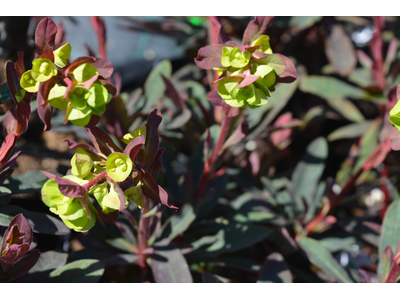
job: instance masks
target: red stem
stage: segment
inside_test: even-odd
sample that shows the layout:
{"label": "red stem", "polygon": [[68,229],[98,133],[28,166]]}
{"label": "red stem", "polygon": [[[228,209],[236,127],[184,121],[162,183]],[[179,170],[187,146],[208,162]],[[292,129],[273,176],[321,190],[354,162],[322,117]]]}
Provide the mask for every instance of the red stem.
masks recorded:
{"label": "red stem", "polygon": [[89,182],[83,185],[82,187],[86,189],[87,190],[88,190],[93,186],[99,182],[101,180],[107,175],[107,171],[106,170],[104,171],[96,176],[96,177]]}
{"label": "red stem", "polygon": [[232,124],[232,118],[228,117],[225,117],[221,125],[221,130],[217,141],[213,149],[212,155],[210,157],[205,163],[204,166],[203,174],[200,180],[197,190],[196,190],[194,198],[199,197],[203,192],[211,175],[216,161],[219,156],[219,153],[222,147],[226,140],[229,133],[231,122]]}

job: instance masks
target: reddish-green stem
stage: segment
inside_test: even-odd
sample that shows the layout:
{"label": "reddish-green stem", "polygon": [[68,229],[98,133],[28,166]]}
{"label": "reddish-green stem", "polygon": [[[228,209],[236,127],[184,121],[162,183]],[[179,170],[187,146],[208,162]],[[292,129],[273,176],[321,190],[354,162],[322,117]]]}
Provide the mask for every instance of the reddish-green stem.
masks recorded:
{"label": "reddish-green stem", "polygon": [[103,179],[107,174],[107,172],[106,170],[104,171],[99,174],[93,179],[87,183],[81,186],[84,188],[87,190],[88,190],[93,186]]}

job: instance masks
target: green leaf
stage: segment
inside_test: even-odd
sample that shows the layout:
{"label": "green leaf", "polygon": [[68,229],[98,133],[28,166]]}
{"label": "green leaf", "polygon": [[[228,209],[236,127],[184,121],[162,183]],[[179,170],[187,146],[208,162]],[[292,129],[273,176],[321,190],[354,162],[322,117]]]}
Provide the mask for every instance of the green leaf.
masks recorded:
{"label": "green leaf", "polygon": [[155,102],[165,93],[166,87],[161,75],[165,76],[167,78],[171,78],[172,68],[171,62],[167,60],[163,60],[154,68],[153,68],[151,72],[147,78],[144,85],[145,93],[147,100],[143,109],[143,112],[150,112],[155,106]]}
{"label": "green leaf", "polygon": [[83,259],[85,260],[80,260],[69,263],[62,267],[57,269],[50,273],[50,282],[61,283],[97,283],[104,272],[104,264],[98,260],[92,259]]}
{"label": "green leaf", "polygon": [[[379,246],[378,251],[379,249],[379,258],[383,257],[381,256],[386,247],[389,246],[391,247],[393,252],[395,252],[397,248],[398,243],[400,239],[400,200],[396,198],[389,206],[383,220],[382,227],[382,232],[380,237]],[[378,268],[378,276],[381,276],[383,272],[383,265],[380,258]]]}
{"label": "green leaf", "polygon": [[349,120],[355,122],[360,122],[365,120],[364,116],[362,114],[359,110],[351,101],[344,98],[340,96],[336,95],[331,98],[327,98],[326,100],[330,106],[336,110],[338,112],[344,117]]}
{"label": "green leaf", "polygon": [[327,138],[329,142],[334,141],[340,139],[347,139],[356,138],[364,134],[372,124],[372,121],[362,121],[364,122],[350,124],[345,126],[343,126],[330,133]]}
{"label": "green leaf", "polygon": [[310,205],[317,190],[319,180],[324,170],[325,166],[325,161],[328,155],[328,146],[325,137],[319,137],[312,141],[307,148],[306,153],[302,159],[297,165],[293,173],[292,179],[295,196],[299,198],[304,198],[307,204]]}
{"label": "green leaf", "polygon": [[352,281],[349,276],[346,272],[344,268],[337,262],[328,250],[321,245],[321,243],[311,238],[305,237],[300,237],[295,239],[306,254],[310,262],[322,270],[325,274],[334,279],[340,282],[347,283],[351,283]]}
{"label": "green leaf", "polygon": [[318,76],[314,75],[305,77],[301,81],[300,86],[300,90],[306,93],[314,94],[324,99],[328,99],[337,96],[345,97],[351,98],[356,100],[360,99],[371,100],[378,100],[367,92],[357,87],[340,80],[333,77],[325,76]]}
{"label": "green leaf", "polygon": [[177,236],[185,231],[195,219],[196,215],[194,213],[193,208],[191,204],[187,204],[185,205],[179,209],[178,213],[173,215],[170,222],[171,226],[171,232],[168,237],[171,241],[172,240]]}
{"label": "green leaf", "polygon": [[31,193],[36,191],[40,191],[43,185],[48,179],[46,176],[39,171],[34,170],[30,170],[24,174],[20,174],[12,176],[5,181],[5,182],[9,184],[9,187],[13,194],[20,194]]}
{"label": "green leaf", "polygon": [[52,251],[48,251],[41,253],[41,254],[36,264],[28,273],[32,274],[35,273],[49,270],[56,269],[62,266],[66,263],[68,257],[68,253]]}
{"label": "green leaf", "polygon": [[173,243],[168,239],[164,239],[153,244],[154,254],[150,255],[150,264],[153,274],[154,278],[157,283],[192,283],[193,281],[189,268],[185,259],[180,249]]}
{"label": "green leaf", "polygon": [[4,226],[7,227],[10,222],[12,218],[18,214],[22,213],[27,220],[31,227],[34,232],[55,235],[67,235],[70,231],[61,220],[55,218],[55,217],[42,213],[29,211],[21,207],[7,205],[1,207],[0,216],[0,226]]}
{"label": "green leaf", "polygon": [[292,275],[285,262],[283,257],[280,253],[274,252],[267,257],[262,266],[260,276],[257,283],[292,283],[293,281]]}

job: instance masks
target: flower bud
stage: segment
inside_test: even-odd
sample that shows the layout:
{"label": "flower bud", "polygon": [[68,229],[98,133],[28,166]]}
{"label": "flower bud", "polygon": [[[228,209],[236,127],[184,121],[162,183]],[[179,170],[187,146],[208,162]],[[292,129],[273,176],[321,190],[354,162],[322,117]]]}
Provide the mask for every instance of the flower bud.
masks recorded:
{"label": "flower bud", "polygon": [[121,182],[125,180],[131,173],[132,172],[133,164],[132,160],[126,155],[122,153],[115,152],[108,156],[106,163],[106,168],[108,176],[112,179],[117,182]]}
{"label": "flower bud", "polygon": [[92,65],[89,63],[83,63],[76,68],[74,69],[73,74],[75,79],[79,82],[84,82],[88,80],[94,76],[98,74],[98,72],[96,68]]}
{"label": "flower bud", "polygon": [[36,81],[40,82],[44,82],[48,80],[52,77],[57,75],[57,70],[53,62],[48,59],[44,58],[38,58],[33,60],[32,65],[32,71],[31,75]]}
{"label": "flower bud", "polygon": [[242,53],[238,47],[234,47],[230,53],[229,56],[229,61],[231,66],[235,68],[241,68],[245,67],[249,64],[251,57],[251,53],[247,52],[248,51],[243,52]]}
{"label": "flower bud", "polygon": [[58,67],[63,68],[67,65],[67,61],[70,57],[71,49],[71,47],[69,43],[67,43],[54,51],[53,51],[55,63]]}
{"label": "flower bud", "polygon": [[30,70],[23,73],[23,75],[21,77],[20,84],[22,88],[28,92],[32,93],[36,93],[38,91],[40,82],[36,81],[32,76],[32,70]]}

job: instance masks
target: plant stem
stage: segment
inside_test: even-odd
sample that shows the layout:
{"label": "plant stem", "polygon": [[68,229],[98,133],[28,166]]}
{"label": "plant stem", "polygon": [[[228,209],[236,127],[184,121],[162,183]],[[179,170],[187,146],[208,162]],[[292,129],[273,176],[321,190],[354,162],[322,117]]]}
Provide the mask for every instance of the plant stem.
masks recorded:
{"label": "plant stem", "polygon": [[88,190],[93,186],[99,182],[101,180],[107,175],[107,171],[106,170],[104,171],[96,176],[96,177],[87,183],[81,186],[84,188],[87,190]]}
{"label": "plant stem", "polygon": [[197,190],[196,190],[194,198],[199,197],[203,192],[212,173],[213,168],[216,161],[219,156],[219,153],[229,134],[230,128],[233,119],[229,117],[225,117],[221,125],[221,130],[217,141],[213,149],[213,151],[209,159],[205,162],[204,167],[203,174],[200,180]]}

